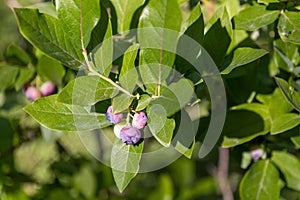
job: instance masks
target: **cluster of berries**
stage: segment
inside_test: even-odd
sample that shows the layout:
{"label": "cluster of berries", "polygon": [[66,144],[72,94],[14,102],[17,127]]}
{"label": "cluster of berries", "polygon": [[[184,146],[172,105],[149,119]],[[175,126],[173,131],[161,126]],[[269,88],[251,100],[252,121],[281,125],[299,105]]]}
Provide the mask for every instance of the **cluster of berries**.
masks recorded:
{"label": "cluster of berries", "polygon": [[117,137],[121,139],[122,143],[123,142],[127,145],[135,144],[140,140],[141,136],[141,134],[140,129],[144,128],[147,122],[147,117],[145,113],[143,112],[135,112],[135,113],[132,120],[131,126],[129,125],[117,125],[122,121],[123,117],[123,113],[117,113],[113,114],[112,110],[113,110],[112,106],[109,106],[107,110],[106,117],[107,120],[116,125],[114,129],[114,132]]}
{"label": "cluster of berries", "polygon": [[39,89],[33,86],[26,87],[23,87],[23,91],[28,99],[31,101],[34,101],[42,97],[43,96],[48,96],[54,92],[55,90],[55,86],[52,82],[48,81],[44,83],[43,83],[41,87]]}

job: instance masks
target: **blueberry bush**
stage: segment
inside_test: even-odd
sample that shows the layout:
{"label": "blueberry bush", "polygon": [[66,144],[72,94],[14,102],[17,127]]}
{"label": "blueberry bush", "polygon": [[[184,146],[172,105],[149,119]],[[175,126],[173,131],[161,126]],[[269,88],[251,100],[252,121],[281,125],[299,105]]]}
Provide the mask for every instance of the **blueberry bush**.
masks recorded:
{"label": "blueberry bush", "polygon": [[300,136],[299,132],[300,90],[300,2],[296,0],[251,0],[247,1],[229,0],[212,1],[180,0],[53,0],[32,5],[20,6],[12,9],[20,32],[26,40],[21,45],[9,44],[0,58],[0,121],[2,132],[0,138],[0,199],[182,199],[234,199],[249,200],[300,199]]}

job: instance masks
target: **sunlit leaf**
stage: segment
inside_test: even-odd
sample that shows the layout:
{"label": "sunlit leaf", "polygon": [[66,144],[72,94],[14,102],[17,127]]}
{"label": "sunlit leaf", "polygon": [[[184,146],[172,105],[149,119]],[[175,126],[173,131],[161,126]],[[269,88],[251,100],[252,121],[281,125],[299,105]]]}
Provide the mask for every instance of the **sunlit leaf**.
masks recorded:
{"label": "sunlit leaf", "polygon": [[135,86],[138,80],[138,74],[135,68],[135,61],[139,47],[139,45],[138,44],[134,44],[127,49],[124,55],[123,59],[121,72],[119,76],[119,80],[123,88],[129,91],[129,92],[133,92],[135,88]]}
{"label": "sunlit leaf", "polygon": [[170,145],[173,134],[173,132],[175,128],[175,123],[174,119],[169,119],[168,120],[166,111],[161,105],[155,104],[151,106],[147,112],[148,119],[147,124],[152,134],[158,141],[158,142],[164,146],[168,147]]}
{"label": "sunlit leaf", "polygon": [[112,29],[110,20],[108,20],[108,22],[106,32],[104,36],[103,42],[97,47],[91,55],[94,62],[95,68],[99,73],[104,75],[107,76],[109,75],[112,65],[113,57],[113,44]]}
{"label": "sunlit leaf", "polygon": [[249,104],[243,104],[232,108],[230,112],[227,115],[223,131],[224,137],[222,144],[222,147],[231,147],[242,144],[251,140],[261,135],[267,134],[270,130],[271,123],[269,113],[268,106],[255,103]]}
{"label": "sunlit leaf", "polygon": [[[158,75],[152,83],[155,83],[159,85],[164,81],[163,75],[167,77],[169,73],[166,71],[162,72],[162,68],[172,67],[175,59],[175,53],[176,48],[182,21],[181,12],[176,0],[157,0],[153,1],[150,1],[144,9],[141,15],[139,24],[138,35],[141,51],[140,65],[143,65],[149,68],[157,68],[158,72]],[[149,73],[152,69],[146,70],[140,70],[142,81],[149,83]],[[157,87],[157,85],[153,84],[146,86],[150,93],[154,94]],[[152,64],[148,66],[148,64]]]}
{"label": "sunlit leaf", "polygon": [[111,124],[106,119],[105,114],[101,114],[92,112],[86,108],[81,106],[61,103],[57,101],[57,95],[51,95],[53,96],[46,97],[39,99],[31,104],[27,105],[24,110],[42,125],[50,129],[66,131],[70,131],[91,130],[106,127]]}
{"label": "sunlit leaf", "polygon": [[130,25],[135,11],[141,6],[144,4],[144,0],[135,0],[134,3],[132,1],[128,0],[113,0],[111,1],[115,8],[117,13],[118,23],[118,31],[119,33],[123,33],[130,29]]}
{"label": "sunlit leaf", "polygon": [[127,145],[120,140],[119,138],[116,138],[114,142],[114,143],[111,155],[111,166],[113,174],[114,179],[118,188],[120,192],[122,192],[130,182],[137,174],[139,170],[139,164],[141,157],[143,149],[144,143],[142,142],[137,145]]}
{"label": "sunlit leaf", "polygon": [[[294,100],[293,97],[292,93],[290,89],[291,89],[288,83],[283,79],[276,77],[275,78],[276,82],[286,99],[296,110],[300,111],[300,106],[296,103],[298,102]],[[293,92],[298,92],[296,91],[295,91]]]}
{"label": "sunlit leaf", "polygon": [[118,94],[118,90],[108,82],[104,80],[97,76],[83,76],[75,79],[69,82],[67,86],[65,86],[61,92],[60,92],[57,100],[63,103],[81,105],[92,105],[99,101],[105,100],[113,97],[117,95]]}
{"label": "sunlit leaf", "polygon": [[300,44],[300,19],[299,12],[291,12],[287,11],[283,13],[282,14],[279,19],[278,27],[278,31],[282,40],[287,42],[291,42],[296,44]]}
{"label": "sunlit leaf", "polygon": [[280,115],[279,116],[275,118],[276,119],[272,121],[271,132],[271,134],[278,134],[293,128],[300,124],[300,117],[298,114],[292,113],[288,113]]}
{"label": "sunlit leaf", "polygon": [[133,100],[134,99],[130,96],[126,94],[121,94],[118,96],[113,98],[112,102],[113,112],[114,113],[116,113],[121,112],[129,108]]}
{"label": "sunlit leaf", "polygon": [[240,30],[244,30],[253,31],[262,27],[270,24],[275,21],[278,18],[280,10],[268,10],[267,11],[266,6],[253,6],[243,10],[237,15],[233,18],[234,20],[235,28]]}
{"label": "sunlit leaf", "polygon": [[227,74],[231,72],[234,69],[240,66],[242,66],[254,61],[268,53],[266,50],[260,49],[255,49],[247,47],[243,47],[236,49],[233,53],[232,58],[228,58],[228,60],[224,62],[229,62],[230,64],[220,73],[224,74]]}
{"label": "sunlit leaf", "polygon": [[272,163],[268,160],[261,160],[263,161],[259,161],[252,165],[243,178],[240,184],[240,196],[241,200],[255,199],[258,200],[270,200],[279,199],[280,194],[279,181],[279,174],[277,170]]}
{"label": "sunlit leaf", "polygon": [[273,161],[283,174],[286,180],[287,184],[288,187],[295,190],[300,191],[300,159],[295,156],[291,154],[285,152],[277,151],[273,151],[272,154],[271,160]]}

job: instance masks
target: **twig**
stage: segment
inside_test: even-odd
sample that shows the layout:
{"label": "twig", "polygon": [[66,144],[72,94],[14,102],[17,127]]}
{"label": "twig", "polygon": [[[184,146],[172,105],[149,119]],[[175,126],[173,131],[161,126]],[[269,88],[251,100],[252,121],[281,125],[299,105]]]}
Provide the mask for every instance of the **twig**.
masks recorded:
{"label": "twig", "polygon": [[230,184],[228,180],[228,176],[229,158],[229,152],[228,148],[225,148],[219,147],[219,157],[218,166],[217,177],[222,195],[223,196],[223,200],[232,200],[234,199],[233,194],[231,189]]}

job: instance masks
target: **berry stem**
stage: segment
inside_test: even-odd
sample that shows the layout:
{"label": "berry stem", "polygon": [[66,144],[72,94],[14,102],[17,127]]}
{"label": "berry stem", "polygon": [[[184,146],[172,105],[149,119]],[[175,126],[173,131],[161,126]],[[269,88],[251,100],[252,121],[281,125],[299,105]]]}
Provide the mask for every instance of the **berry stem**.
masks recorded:
{"label": "berry stem", "polygon": [[98,76],[102,79],[108,82],[122,92],[132,97],[134,97],[138,98],[140,96],[138,95],[135,96],[133,95],[129,92],[113,81],[107,77],[106,77],[99,73],[95,70],[92,67],[89,62],[88,55],[87,56],[87,52],[84,48],[82,51],[83,56],[87,65],[88,71],[89,71],[94,74]]}

